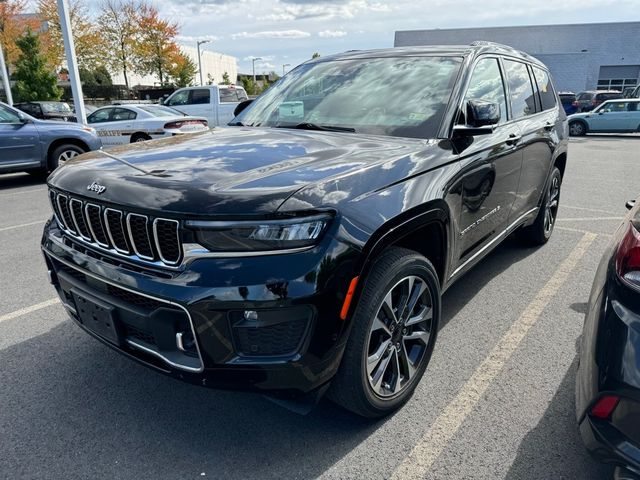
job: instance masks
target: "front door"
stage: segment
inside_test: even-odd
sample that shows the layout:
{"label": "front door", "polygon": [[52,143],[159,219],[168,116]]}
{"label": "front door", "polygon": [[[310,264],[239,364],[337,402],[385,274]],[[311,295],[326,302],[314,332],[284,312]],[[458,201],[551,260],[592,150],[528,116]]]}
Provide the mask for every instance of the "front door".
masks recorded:
{"label": "front door", "polygon": [[637,102],[633,102],[621,100],[612,100],[607,102],[590,116],[589,121],[589,131],[594,132],[613,132],[636,131],[638,127],[637,118],[637,113],[635,109]]}
{"label": "front door", "polygon": [[35,164],[41,162],[41,147],[39,141],[39,136],[35,124],[31,122],[23,122],[17,112],[0,104],[0,166],[5,167],[10,165]]}

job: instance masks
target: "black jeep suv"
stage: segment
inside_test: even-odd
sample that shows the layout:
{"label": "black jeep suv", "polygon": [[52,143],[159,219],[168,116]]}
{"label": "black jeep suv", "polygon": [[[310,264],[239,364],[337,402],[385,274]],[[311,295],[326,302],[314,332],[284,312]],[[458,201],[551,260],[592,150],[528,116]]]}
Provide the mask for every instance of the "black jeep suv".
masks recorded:
{"label": "black jeep suv", "polygon": [[530,56],[501,45],[479,42],[472,45],[359,51],[315,59],[296,68],[252,103],[241,104],[229,128],[87,154],[57,170],[48,180],[54,216],[45,227],[42,246],[52,282],[72,318],[88,333],[133,359],[178,378],[210,387],[248,389],[284,396],[328,394],[336,402],[361,415],[375,417],[390,413],[408,400],[427,367],[437,335],[442,292],[516,229],[529,243],[544,244],[552,234],[567,155],[567,122],[545,66]]}

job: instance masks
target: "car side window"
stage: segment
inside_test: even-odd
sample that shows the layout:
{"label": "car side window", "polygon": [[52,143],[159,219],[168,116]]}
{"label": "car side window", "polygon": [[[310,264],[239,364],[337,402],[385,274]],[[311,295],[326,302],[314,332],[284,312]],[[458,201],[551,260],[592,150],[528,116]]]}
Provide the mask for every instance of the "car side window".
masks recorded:
{"label": "car side window", "polygon": [[113,110],[112,108],[108,108],[102,109],[96,111],[90,115],[87,119],[88,123],[98,123],[109,122],[111,119],[111,114]]}
{"label": "car side window", "polygon": [[627,110],[631,112],[635,112],[640,110],[638,107],[638,102],[628,102],[627,106]]}
{"label": "car side window", "polygon": [[121,121],[132,120],[136,119],[137,115],[134,111],[128,109],[120,108],[116,108],[113,113],[112,118],[113,121]]}
{"label": "car side window", "polygon": [[190,103],[195,105],[200,104],[210,104],[210,90],[206,89],[191,90],[191,99]]}
{"label": "car side window", "polygon": [[235,90],[229,89],[219,89],[220,98],[220,102],[223,103],[233,103],[238,101],[238,96]]}
{"label": "car side window", "polygon": [[465,104],[470,100],[483,100],[496,103],[500,106],[500,123],[507,121],[507,111],[505,89],[498,61],[496,58],[485,58],[478,61],[475,67],[470,80],[464,100]]}
{"label": "car side window", "polygon": [[548,72],[545,71],[537,67],[532,67],[538,90],[543,111],[551,109],[557,106],[556,97]]}
{"label": "car side window", "polygon": [[189,104],[189,90],[184,90],[177,93],[170,98],[165,104],[169,106],[181,105],[185,105]]}
{"label": "car side window", "polygon": [[522,118],[536,112],[536,106],[534,94],[530,78],[527,67],[524,63],[505,59],[504,62],[510,94],[510,98],[512,113],[514,119]]}
{"label": "car side window", "polygon": [[0,123],[9,123],[11,124],[16,123],[20,123],[20,117],[14,112],[9,109],[4,107],[5,106],[0,106]]}

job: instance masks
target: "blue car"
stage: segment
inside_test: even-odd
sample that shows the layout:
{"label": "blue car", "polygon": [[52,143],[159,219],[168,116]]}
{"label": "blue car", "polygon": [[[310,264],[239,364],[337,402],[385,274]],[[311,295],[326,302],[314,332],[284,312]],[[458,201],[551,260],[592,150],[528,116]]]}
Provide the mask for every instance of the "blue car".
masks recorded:
{"label": "blue car", "polygon": [[571,115],[575,113],[579,113],[581,110],[575,94],[571,92],[559,92],[558,95],[559,96],[564,110],[567,116]]}
{"label": "blue car", "polygon": [[87,151],[100,149],[102,144],[94,129],[80,124],[64,122],[38,120],[21,111],[0,102],[0,173],[7,173],[23,171],[34,173],[45,173],[53,170],[60,164]]}
{"label": "blue car", "polygon": [[609,100],[605,102],[592,111],[584,113],[575,114],[568,117],[570,135],[575,136],[581,136],[587,133],[629,133],[640,132],[640,99],[625,99]]}

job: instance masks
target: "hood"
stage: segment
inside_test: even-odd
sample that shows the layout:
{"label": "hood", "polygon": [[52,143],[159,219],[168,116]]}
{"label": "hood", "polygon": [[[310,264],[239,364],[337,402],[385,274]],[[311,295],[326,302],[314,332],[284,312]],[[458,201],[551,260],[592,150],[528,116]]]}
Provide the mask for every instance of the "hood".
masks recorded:
{"label": "hood", "polygon": [[[303,187],[343,176],[356,174],[372,164],[387,162],[424,147],[425,142],[420,140],[358,135],[354,134],[269,128],[232,127],[212,130],[199,134],[173,137],[169,139],[128,145],[108,150],[112,154],[152,174],[146,174],[111,158],[98,151],[86,154],[56,170],[49,179],[49,183],[54,187],[100,201],[151,211],[160,209],[168,213],[197,215],[249,215],[273,213],[290,196]],[[87,189],[94,182],[105,188]]]}

